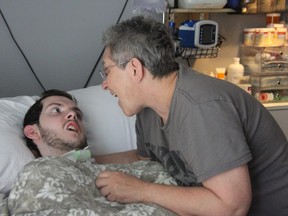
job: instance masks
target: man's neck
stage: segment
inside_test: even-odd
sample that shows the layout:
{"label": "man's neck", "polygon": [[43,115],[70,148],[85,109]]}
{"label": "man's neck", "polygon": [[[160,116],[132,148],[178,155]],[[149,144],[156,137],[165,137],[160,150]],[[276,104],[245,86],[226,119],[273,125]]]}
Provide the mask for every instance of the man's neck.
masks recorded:
{"label": "man's neck", "polygon": [[164,77],[160,79],[155,78],[151,80],[151,82],[147,88],[149,89],[149,94],[147,94],[147,96],[148,106],[154,110],[161,118],[164,124],[165,124],[167,120],[169,115],[170,107],[175,88],[177,81],[178,77],[178,73],[176,72],[172,72],[168,77]]}

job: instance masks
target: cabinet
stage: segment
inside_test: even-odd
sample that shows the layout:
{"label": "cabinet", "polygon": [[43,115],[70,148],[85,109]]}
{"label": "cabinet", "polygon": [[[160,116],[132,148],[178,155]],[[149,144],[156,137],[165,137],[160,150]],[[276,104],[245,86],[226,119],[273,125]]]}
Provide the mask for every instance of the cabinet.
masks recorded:
{"label": "cabinet", "polygon": [[246,46],[242,45],[241,48],[241,57],[242,63],[245,67],[245,71],[250,76],[250,80],[252,88],[252,93],[257,99],[263,103],[273,103],[288,102],[288,47],[283,46],[279,47],[274,47]]}

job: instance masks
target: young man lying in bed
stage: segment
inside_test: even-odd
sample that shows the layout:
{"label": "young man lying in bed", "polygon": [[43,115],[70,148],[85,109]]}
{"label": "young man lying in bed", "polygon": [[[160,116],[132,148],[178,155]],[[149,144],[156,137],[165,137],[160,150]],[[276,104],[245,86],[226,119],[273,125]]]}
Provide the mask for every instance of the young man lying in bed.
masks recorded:
{"label": "young man lying in bed", "polygon": [[173,178],[168,175],[158,163],[145,161],[128,164],[111,164],[101,165],[94,162],[86,148],[87,146],[85,131],[82,120],[83,115],[74,98],[69,94],[65,92],[57,90],[49,90],[42,95],[42,97],[33,104],[27,112],[24,119],[24,133],[27,138],[27,144],[31,150],[38,159],[27,164],[19,174],[13,187],[8,197],[0,202],[0,215],[10,215],[27,214],[32,213],[38,215],[75,215],[127,215],[132,212],[135,215],[174,215],[173,213],[161,207],[155,205],[135,204],[123,204],[115,202],[111,202],[101,195],[95,184],[96,179],[99,173],[104,170],[119,171],[135,176],[149,182],[153,182],[161,184],[176,184]]}

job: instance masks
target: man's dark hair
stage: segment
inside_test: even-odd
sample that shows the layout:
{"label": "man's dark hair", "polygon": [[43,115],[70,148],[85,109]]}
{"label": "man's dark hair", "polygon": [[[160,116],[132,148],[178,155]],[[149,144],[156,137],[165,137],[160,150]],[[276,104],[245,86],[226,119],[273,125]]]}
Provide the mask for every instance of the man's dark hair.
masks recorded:
{"label": "man's dark hair", "polygon": [[[42,112],[43,106],[42,102],[45,98],[53,96],[60,96],[65,97],[77,103],[76,99],[73,96],[66,92],[61,90],[51,89],[52,90],[48,90],[42,93],[40,98],[29,108],[25,115],[23,123],[23,128],[28,125],[39,124],[39,120],[41,112]],[[41,157],[40,151],[39,150],[36,144],[32,140],[25,136],[26,138],[26,142],[27,146],[32,152],[35,156],[36,157]]]}

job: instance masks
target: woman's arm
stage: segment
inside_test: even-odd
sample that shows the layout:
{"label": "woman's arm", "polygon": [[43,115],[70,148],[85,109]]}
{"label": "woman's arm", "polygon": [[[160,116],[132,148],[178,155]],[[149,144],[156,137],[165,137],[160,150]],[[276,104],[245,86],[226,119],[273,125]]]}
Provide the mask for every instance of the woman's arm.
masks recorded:
{"label": "woman's arm", "polygon": [[150,158],[145,158],[138,156],[136,150],[132,150],[130,151],[120,152],[108,154],[102,155],[95,155],[94,157],[97,163],[101,164],[114,163],[122,163],[122,164],[126,163],[130,163],[141,160],[147,160]]}

